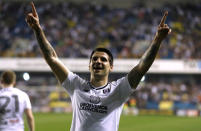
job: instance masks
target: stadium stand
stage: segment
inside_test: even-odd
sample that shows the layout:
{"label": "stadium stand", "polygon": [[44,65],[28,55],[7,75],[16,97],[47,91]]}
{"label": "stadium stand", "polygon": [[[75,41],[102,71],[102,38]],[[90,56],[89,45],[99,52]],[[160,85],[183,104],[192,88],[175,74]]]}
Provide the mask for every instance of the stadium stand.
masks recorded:
{"label": "stadium stand", "polygon": [[[53,3],[49,2],[41,2],[36,4],[40,18],[43,19],[41,23],[50,41],[56,49],[60,57],[77,58],[86,58],[89,56],[89,52],[95,47],[100,46],[106,47],[111,49],[116,59],[117,58],[139,58],[147,47],[156,31],[156,27],[159,22],[161,14],[164,10],[168,10],[169,12],[167,23],[173,30],[172,34],[162,45],[158,58],[163,59],[200,59],[201,55],[199,48],[201,47],[200,30],[201,26],[199,10],[201,4],[177,4],[177,6],[173,6],[168,4],[164,5],[160,8],[148,8],[141,4],[135,4],[129,8],[113,8],[103,5],[98,5],[86,3],[84,4],[78,4],[66,2]],[[1,45],[0,52],[1,52],[0,56],[5,57],[41,57],[35,40],[31,31],[27,26],[24,20],[24,14],[30,10],[27,6],[28,3],[16,2],[1,2],[1,13],[0,17],[1,21],[0,26],[0,39]]]}

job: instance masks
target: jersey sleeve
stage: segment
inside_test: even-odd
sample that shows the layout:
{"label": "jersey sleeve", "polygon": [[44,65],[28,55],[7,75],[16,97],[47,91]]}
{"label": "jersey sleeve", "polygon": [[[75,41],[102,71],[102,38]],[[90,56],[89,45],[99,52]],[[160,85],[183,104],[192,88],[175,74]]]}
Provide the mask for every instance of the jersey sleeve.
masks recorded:
{"label": "jersey sleeve", "polygon": [[119,94],[119,98],[121,102],[123,102],[127,101],[129,97],[134,91],[134,89],[132,89],[128,81],[128,76],[124,76],[126,77],[121,78],[116,81],[117,87],[115,88],[118,88]]}
{"label": "jersey sleeve", "polygon": [[31,109],[32,107],[31,108],[31,103],[29,97],[26,93],[24,93],[25,103],[24,102],[25,108],[26,109]]}
{"label": "jersey sleeve", "polygon": [[69,94],[71,97],[73,94],[75,89],[79,87],[80,87],[81,83],[81,81],[83,81],[79,76],[72,72],[69,72],[69,73],[66,79],[62,84],[62,85],[66,90]]}

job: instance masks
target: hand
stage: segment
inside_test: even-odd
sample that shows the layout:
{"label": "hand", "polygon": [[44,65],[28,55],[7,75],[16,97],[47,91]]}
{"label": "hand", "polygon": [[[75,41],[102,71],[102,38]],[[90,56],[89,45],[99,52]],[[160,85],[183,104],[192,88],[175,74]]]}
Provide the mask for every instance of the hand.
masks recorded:
{"label": "hand", "polygon": [[32,9],[32,13],[28,13],[26,16],[26,19],[25,19],[28,25],[33,29],[38,29],[36,28],[40,27],[38,14],[37,15],[36,9],[33,2],[31,2]]}
{"label": "hand", "polygon": [[171,33],[171,30],[167,24],[165,24],[165,21],[168,14],[168,12],[167,10],[164,14],[164,16],[162,18],[160,23],[158,27],[157,35],[156,35],[159,39],[163,40],[167,35]]}

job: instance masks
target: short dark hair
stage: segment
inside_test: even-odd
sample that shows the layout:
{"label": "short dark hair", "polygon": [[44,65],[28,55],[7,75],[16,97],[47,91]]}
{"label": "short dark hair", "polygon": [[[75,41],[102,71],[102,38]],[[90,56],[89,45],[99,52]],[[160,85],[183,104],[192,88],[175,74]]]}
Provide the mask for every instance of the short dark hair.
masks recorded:
{"label": "short dark hair", "polygon": [[105,52],[109,57],[109,62],[112,67],[113,65],[113,56],[110,50],[109,50],[105,48],[97,48],[93,50],[90,56],[90,63],[92,58],[92,57],[95,52]]}
{"label": "short dark hair", "polygon": [[14,72],[10,70],[6,70],[8,71],[4,71],[1,75],[0,79],[3,84],[5,84],[9,85],[10,84],[14,84],[16,81],[16,76],[15,72]]}

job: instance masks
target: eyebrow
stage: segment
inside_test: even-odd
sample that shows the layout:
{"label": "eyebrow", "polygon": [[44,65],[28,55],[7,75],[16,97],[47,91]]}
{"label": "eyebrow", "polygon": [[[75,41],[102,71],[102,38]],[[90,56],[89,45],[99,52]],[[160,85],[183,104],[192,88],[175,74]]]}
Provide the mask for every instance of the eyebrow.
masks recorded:
{"label": "eyebrow", "polygon": [[93,56],[92,59],[95,58],[101,58],[110,59],[105,56]]}

